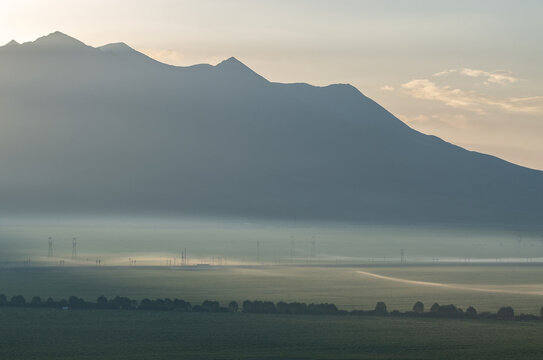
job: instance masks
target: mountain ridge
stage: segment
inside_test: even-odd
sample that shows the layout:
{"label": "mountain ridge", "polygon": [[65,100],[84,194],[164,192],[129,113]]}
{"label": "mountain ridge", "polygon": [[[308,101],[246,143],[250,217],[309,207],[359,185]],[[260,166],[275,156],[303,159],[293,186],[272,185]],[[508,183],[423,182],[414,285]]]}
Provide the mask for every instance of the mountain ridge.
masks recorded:
{"label": "mountain ridge", "polygon": [[[543,217],[543,172],[519,166],[493,156],[470,151],[413,129],[350,84],[340,84],[318,87],[302,83],[285,84],[270,82],[233,57],[213,66],[204,64],[186,67],[169,66],[153,60],[124,44],[114,43],[95,48],[85,46],[79,55],[67,57],[59,52],[0,52],[0,89],[6,96],[0,100],[0,116],[5,119],[4,130],[0,135],[0,164],[6,173],[0,180],[0,197],[5,205],[0,213],[51,212],[91,213],[151,213],[379,222],[452,222],[538,224]],[[24,145],[14,139],[25,139]]]}

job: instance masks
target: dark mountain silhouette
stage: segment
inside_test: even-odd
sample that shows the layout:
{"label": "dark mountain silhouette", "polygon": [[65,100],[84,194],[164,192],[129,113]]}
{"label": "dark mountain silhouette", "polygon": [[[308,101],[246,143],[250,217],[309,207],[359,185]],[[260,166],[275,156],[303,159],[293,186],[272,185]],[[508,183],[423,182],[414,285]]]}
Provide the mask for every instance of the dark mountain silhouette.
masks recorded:
{"label": "dark mountain silhouette", "polygon": [[543,217],[543,172],[520,167],[491,156],[469,151],[413,130],[352,86],[342,84],[319,87],[302,84],[284,84],[269,82],[235,58],[228,59],[215,66],[202,64],[188,67],[179,67],[162,64],[120,43],[94,48],[58,32],[29,43],[11,42],[0,49],[0,117],[3,121],[0,136],[0,209],[3,214],[47,213],[155,213],[384,222],[452,222],[538,224]]}

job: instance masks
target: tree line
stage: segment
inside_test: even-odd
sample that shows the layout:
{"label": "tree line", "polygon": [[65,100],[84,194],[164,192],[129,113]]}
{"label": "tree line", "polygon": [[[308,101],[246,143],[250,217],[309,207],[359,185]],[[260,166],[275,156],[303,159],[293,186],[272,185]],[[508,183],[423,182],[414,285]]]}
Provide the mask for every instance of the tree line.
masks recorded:
{"label": "tree line", "polygon": [[109,299],[104,296],[99,296],[95,302],[85,300],[76,296],[71,296],[67,299],[55,300],[50,297],[44,300],[35,295],[29,302],[21,295],[17,295],[8,299],[4,294],[0,294],[0,307],[14,307],[72,309],[101,309],[124,310],[163,311],[229,313],[237,312],[263,314],[319,315],[385,316],[406,317],[451,318],[484,319],[513,320],[536,320],[543,319],[543,306],[540,311],[540,316],[525,314],[516,315],[512,307],[506,306],[499,308],[496,313],[486,312],[478,312],[472,305],[465,310],[452,304],[442,305],[435,303],[426,311],[423,303],[419,301],[415,303],[410,311],[402,312],[395,310],[389,312],[384,302],[378,302],[373,310],[354,310],[348,311],[339,309],[332,303],[308,304],[301,302],[286,302],[282,301],[275,303],[270,301],[250,300],[243,301],[241,306],[235,301],[229,302],[227,306],[223,306],[217,301],[206,300],[199,304],[194,305],[181,299],[151,299],[145,298],[139,302],[130,298],[117,296]]}

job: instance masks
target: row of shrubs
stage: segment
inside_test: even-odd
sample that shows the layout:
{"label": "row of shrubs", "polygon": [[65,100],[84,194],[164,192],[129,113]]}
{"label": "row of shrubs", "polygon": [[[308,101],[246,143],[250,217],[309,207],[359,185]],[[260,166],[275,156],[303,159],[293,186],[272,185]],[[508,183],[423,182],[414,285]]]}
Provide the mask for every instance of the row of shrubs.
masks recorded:
{"label": "row of shrubs", "polygon": [[416,302],[411,311],[403,312],[396,310],[389,312],[384,302],[378,302],[373,310],[354,310],[350,311],[340,310],[333,304],[324,303],[320,304],[308,304],[300,302],[286,302],[256,301],[245,300],[240,308],[236,301],[231,301],[226,308],[221,306],[219,302],[206,300],[197,306],[180,299],[144,299],[139,302],[129,298],[119,296],[109,299],[104,296],[99,296],[95,302],[87,301],[76,296],[71,296],[67,299],[56,301],[50,297],[44,301],[38,296],[34,296],[29,303],[22,295],[13,296],[10,300],[4,295],[0,293],[0,307],[36,307],[74,309],[107,309],[163,311],[200,312],[237,312],[267,314],[327,315],[349,315],[362,316],[366,315],[383,316],[411,317],[452,318],[468,318],[472,319],[481,318],[509,320],[534,320],[543,319],[543,307],[539,316],[524,314],[515,316],[513,308],[509,306],[501,307],[496,313],[484,312],[478,313],[476,309],[471,306],[464,310],[451,304],[445,305],[433,304],[428,312],[424,312],[424,303]]}

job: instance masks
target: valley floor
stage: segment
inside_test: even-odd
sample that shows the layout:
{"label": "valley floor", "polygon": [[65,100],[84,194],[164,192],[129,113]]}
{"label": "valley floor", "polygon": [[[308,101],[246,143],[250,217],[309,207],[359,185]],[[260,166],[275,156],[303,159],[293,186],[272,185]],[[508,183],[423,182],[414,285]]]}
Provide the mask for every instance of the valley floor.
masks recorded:
{"label": "valley floor", "polygon": [[75,295],[93,303],[101,294],[107,297],[124,296],[138,301],[144,298],[179,298],[198,305],[205,300],[217,300],[225,307],[232,299],[241,304],[244,300],[255,300],[318,303],[333,303],[343,310],[372,310],[377,302],[384,301],[389,310],[409,311],[415,302],[422,301],[428,311],[434,302],[444,305],[453,304],[463,309],[473,306],[480,312],[487,311],[495,313],[501,306],[513,306],[516,315],[521,313],[539,315],[543,304],[542,265],[461,265],[457,266],[441,265],[417,266],[271,266],[218,266],[200,270],[184,270],[166,267],[79,267],[75,266],[55,267],[36,267],[0,268],[0,293],[10,297],[21,294],[29,301],[34,296],[40,296],[44,300],[50,297],[57,300]]}
{"label": "valley floor", "polygon": [[189,313],[101,310],[70,310],[18,308],[0,308],[0,358],[13,360],[24,359],[279,359],[514,359],[540,359],[543,352],[543,322],[537,321],[524,322],[516,321],[431,319],[333,316],[294,316],[233,313]]}

